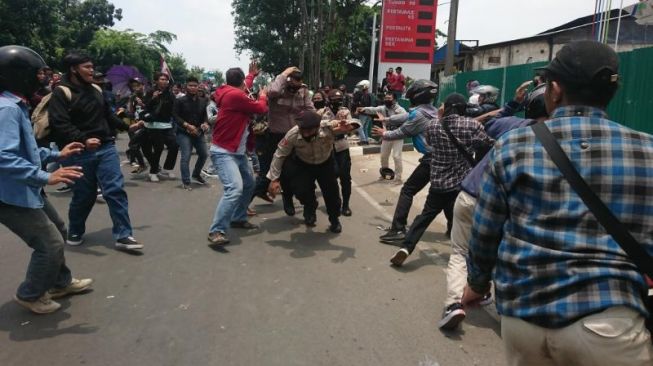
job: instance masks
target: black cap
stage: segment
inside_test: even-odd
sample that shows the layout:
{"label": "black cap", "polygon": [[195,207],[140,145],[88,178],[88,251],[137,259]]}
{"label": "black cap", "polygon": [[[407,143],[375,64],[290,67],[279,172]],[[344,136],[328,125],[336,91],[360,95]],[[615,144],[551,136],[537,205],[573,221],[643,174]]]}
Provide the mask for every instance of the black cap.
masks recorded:
{"label": "black cap", "polygon": [[467,104],[467,99],[461,94],[457,93],[453,93],[449,95],[445,98],[444,104],[445,108],[451,107],[466,106]]}
{"label": "black cap", "polygon": [[582,86],[589,85],[610,85],[618,82],[618,55],[612,48],[604,44],[594,41],[577,41],[568,44],[559,51],[549,65],[540,69],[544,71],[546,77],[576,85]]}
{"label": "black cap", "polygon": [[310,130],[309,129],[319,128],[322,118],[320,115],[315,112],[311,111],[305,111],[300,117],[297,124],[300,129]]}

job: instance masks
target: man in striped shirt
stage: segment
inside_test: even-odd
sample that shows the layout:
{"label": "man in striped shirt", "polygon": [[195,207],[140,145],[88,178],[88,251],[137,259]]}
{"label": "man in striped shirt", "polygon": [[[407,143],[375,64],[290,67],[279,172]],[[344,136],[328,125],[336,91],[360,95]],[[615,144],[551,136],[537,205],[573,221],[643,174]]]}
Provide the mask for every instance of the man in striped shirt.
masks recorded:
{"label": "man in striped shirt", "polygon": [[[649,315],[642,300],[647,289],[643,278],[636,266],[600,224],[564,178],[530,128],[521,128],[505,134],[495,143],[479,194],[472,231],[468,283],[462,301],[465,306],[476,303],[489,289],[493,270],[498,311],[502,316],[502,333],[509,365],[652,365],[653,351],[649,332],[645,328],[645,317]],[[551,119],[546,124],[583,178],[644,247],[653,254],[653,204],[649,198],[653,191],[653,137],[630,129],[609,120],[605,110],[618,87],[618,57],[610,47],[590,40],[566,45],[544,70],[547,81],[545,100]]]}

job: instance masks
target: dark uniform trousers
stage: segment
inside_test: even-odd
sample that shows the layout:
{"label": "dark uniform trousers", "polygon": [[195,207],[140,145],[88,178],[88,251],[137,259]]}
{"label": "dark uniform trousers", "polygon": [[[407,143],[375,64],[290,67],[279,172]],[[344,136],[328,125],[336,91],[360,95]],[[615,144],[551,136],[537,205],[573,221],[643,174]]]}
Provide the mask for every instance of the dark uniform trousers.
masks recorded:
{"label": "dark uniform trousers", "polygon": [[337,173],[340,183],[342,198],[342,208],[348,208],[351,195],[352,188],[351,169],[351,160],[349,148],[339,152],[335,152],[335,157]]}
{"label": "dark uniform trousers", "polygon": [[[285,136],[285,134],[279,133],[272,133],[266,130],[265,135],[257,136],[256,141],[256,152],[259,159],[260,171],[256,180],[256,185],[252,199],[257,196],[266,194],[270,181],[266,176],[269,171],[273,158],[275,152],[280,142]],[[290,194],[291,190],[282,180],[282,188],[284,192],[289,192],[285,194]]]}
{"label": "dark uniform trousers", "polygon": [[314,215],[318,206],[315,190],[315,185],[316,181],[320,188],[326,207],[330,222],[333,224],[339,221],[341,202],[336,172],[336,167],[333,155],[323,163],[319,164],[309,164],[301,160],[294,153],[285,160],[281,179],[281,183],[289,186],[295,196],[304,207],[304,218]]}

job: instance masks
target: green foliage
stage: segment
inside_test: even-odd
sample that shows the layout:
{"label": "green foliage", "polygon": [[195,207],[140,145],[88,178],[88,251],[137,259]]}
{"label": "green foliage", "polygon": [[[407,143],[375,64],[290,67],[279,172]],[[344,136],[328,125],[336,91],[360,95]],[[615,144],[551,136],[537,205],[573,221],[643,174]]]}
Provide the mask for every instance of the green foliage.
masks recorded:
{"label": "green foliage", "polygon": [[53,66],[57,66],[66,49],[85,49],[91,42],[96,31],[110,27],[114,25],[114,20],[122,20],[122,11],[106,0],[0,0],[0,45],[16,44],[28,46],[42,55],[47,63]]}
{"label": "green foliage", "polygon": [[124,31],[120,31],[112,29],[103,29],[96,32],[91,42],[88,47],[89,52],[93,58],[97,66],[106,70],[113,65],[125,64],[134,66],[140,70],[146,77],[152,77],[155,71],[159,71],[159,65],[160,55],[165,55],[169,53],[166,44],[176,39],[176,35],[168,32],[158,31],[147,35],[135,32],[129,29]]}
{"label": "green foliage", "polygon": [[347,71],[347,62],[363,66],[369,65],[370,35],[374,10],[363,0],[232,0],[236,40],[235,50],[240,54],[247,51],[251,53],[253,58],[258,60],[263,70],[274,73],[279,73],[289,66],[299,66],[305,70],[305,80],[315,87],[322,81],[330,83],[332,79],[342,79]]}
{"label": "green foliage", "polygon": [[189,73],[188,66],[184,57],[180,54],[173,54],[167,57],[166,56],[166,61],[170,69],[172,74],[172,78],[177,82],[184,82],[187,78]]}

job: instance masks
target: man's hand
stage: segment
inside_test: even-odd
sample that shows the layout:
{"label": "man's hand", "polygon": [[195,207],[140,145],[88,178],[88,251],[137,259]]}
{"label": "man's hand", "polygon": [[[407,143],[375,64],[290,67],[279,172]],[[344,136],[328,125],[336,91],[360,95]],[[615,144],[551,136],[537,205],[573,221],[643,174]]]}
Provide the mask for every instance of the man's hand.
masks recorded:
{"label": "man's hand", "polygon": [[249,73],[252,74],[257,75],[260,73],[260,69],[257,61],[256,60],[252,60],[249,65]]}
{"label": "man's hand", "polygon": [[277,194],[279,194],[281,191],[280,181],[278,180],[273,180],[275,181],[271,181],[269,185],[268,190],[269,195],[273,198],[275,198]]}
{"label": "man's hand", "polygon": [[283,75],[286,77],[291,76],[289,75],[296,71],[298,72],[301,70],[295,66],[292,66],[283,71],[282,74]]}
{"label": "man's hand", "polygon": [[382,113],[378,112],[377,113],[377,118],[374,119],[374,121],[383,123],[387,121],[387,119]]}
{"label": "man's hand", "polygon": [[157,90],[153,92],[153,98],[157,98],[161,95],[161,91]]}
{"label": "man's hand", "polygon": [[386,131],[386,129],[381,127],[375,126],[372,129],[372,136],[376,137],[380,137],[382,138]]}
{"label": "man's hand", "polygon": [[531,81],[527,81],[523,83],[516,89],[514,100],[518,103],[521,104],[525,99],[528,94],[527,92],[528,88],[533,82]]}
{"label": "man's hand", "polygon": [[66,159],[74,155],[80,154],[84,149],[85,145],[79,142],[74,142],[65,146],[60,152],[60,159]]}
{"label": "man's hand", "polygon": [[363,111],[364,107],[357,107],[356,109],[356,113],[358,114],[363,113]]}
{"label": "man's hand", "polygon": [[101,145],[101,141],[97,138],[90,138],[85,141],[85,146],[87,150],[92,151],[97,150]]}
{"label": "man's hand", "polygon": [[484,295],[485,294],[481,294],[477,293],[473,290],[467,285],[464,289],[463,296],[461,302],[464,307],[472,306],[478,306]]}
{"label": "man's hand", "polygon": [[137,105],[141,106],[142,108],[144,105],[144,103],[141,98],[137,97],[135,99]]}
{"label": "man's hand", "polygon": [[199,135],[199,131],[197,127],[189,123],[185,123],[184,126],[185,130],[191,135],[193,136],[197,136]]}
{"label": "man's hand", "polygon": [[210,127],[208,123],[202,123],[200,127],[203,132],[207,132],[208,131]]}
{"label": "man's hand", "polygon": [[261,88],[259,92],[259,98],[266,97],[267,97],[268,91],[267,92],[267,87],[263,87],[265,88]]}
{"label": "man's hand", "polygon": [[129,125],[129,130],[133,132],[143,127],[145,123],[145,122],[141,120],[135,123],[130,126]]}
{"label": "man's hand", "polygon": [[55,185],[61,183],[65,184],[70,185],[74,184],[74,180],[76,180],[83,177],[82,168],[78,166],[73,166],[69,167],[63,167],[57,170],[50,174],[47,185]]}

